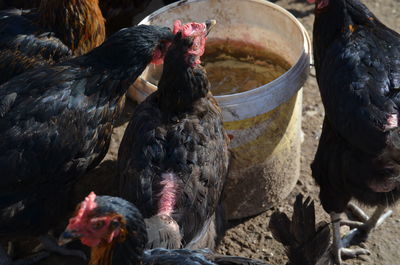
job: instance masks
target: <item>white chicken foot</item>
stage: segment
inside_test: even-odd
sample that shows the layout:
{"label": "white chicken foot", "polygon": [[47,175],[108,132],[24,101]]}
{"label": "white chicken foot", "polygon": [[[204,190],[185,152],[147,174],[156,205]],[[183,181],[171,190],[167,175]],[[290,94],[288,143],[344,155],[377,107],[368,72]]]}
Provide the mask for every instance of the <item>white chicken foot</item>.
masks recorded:
{"label": "white chicken foot", "polygon": [[36,263],[43,259],[47,258],[49,255],[49,253],[45,252],[40,252],[33,255],[25,258],[23,259],[15,260],[13,261],[9,255],[1,246],[0,248],[0,264],[3,265],[31,265]]}
{"label": "white chicken foot", "polygon": [[39,237],[41,243],[40,247],[44,250],[51,253],[56,253],[60,255],[67,256],[73,256],[87,260],[85,253],[79,250],[68,249],[63,246],[60,246],[55,238],[49,235]]}
{"label": "white chicken foot", "polygon": [[349,202],[348,208],[353,214],[357,218],[361,221],[342,220],[340,225],[347,225],[351,228],[357,228],[359,231],[364,233],[364,240],[367,238],[371,230],[381,225],[393,212],[392,210],[385,211],[387,206],[379,205],[374,212],[370,218],[364,211],[354,204]]}
{"label": "white chicken foot", "polygon": [[352,249],[348,248],[350,245],[351,240],[356,234],[356,229],[351,231],[342,239],[340,234],[341,218],[341,214],[332,212],[330,215],[333,228],[333,242],[331,252],[332,250],[335,260],[335,262],[339,265],[343,264],[342,258],[355,258],[361,255],[368,255],[371,253],[366,249],[362,248],[358,248]]}

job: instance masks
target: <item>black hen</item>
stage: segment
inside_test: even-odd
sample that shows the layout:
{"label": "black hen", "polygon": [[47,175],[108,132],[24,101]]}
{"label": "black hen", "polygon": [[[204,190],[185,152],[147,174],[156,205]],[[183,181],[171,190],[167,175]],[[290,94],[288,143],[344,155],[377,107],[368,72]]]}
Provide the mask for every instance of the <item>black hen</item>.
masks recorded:
{"label": "black hen", "polygon": [[0,87],[0,237],[19,235],[34,235],[45,232],[53,226],[65,212],[72,186],[79,176],[97,165],[107,153],[114,122],[118,115],[125,92],[150,62],[159,61],[163,58],[165,43],[174,39],[170,29],[153,26],[137,26],[119,31],[100,46],[87,54],[61,63],[28,71],[14,78]]}
{"label": "black hen", "polygon": [[103,265],[107,264],[120,265],[189,265],[268,265],[261,261],[240,257],[215,254],[211,251],[206,249],[194,250],[185,249],[171,250],[160,248],[149,250],[144,250],[147,240],[146,226],[142,216],[138,209],[131,203],[120,198],[107,196],[97,196],[92,192],[80,205],[74,217],[70,219],[69,224],[62,236],[60,240],[64,243],[74,238],[79,238],[83,244],[91,247],[91,259],[89,264],[94,265]]}
{"label": "black hen", "polygon": [[98,0],[81,0],[77,1],[67,0],[43,0],[37,9],[26,10],[14,9],[0,11],[0,84],[25,71],[47,64],[57,63],[74,55],[76,56],[84,54],[101,44],[105,38],[105,28],[104,19],[98,5]]}
{"label": "black hen", "polygon": [[344,211],[352,197],[365,204],[379,207],[370,219],[359,210],[357,211],[365,223],[359,226],[360,231],[368,232],[380,222],[379,218],[387,206],[396,202],[400,197],[400,140],[398,124],[400,101],[400,35],[384,25],[358,0],[316,0],[314,31],[314,54],[317,79],[326,113],[319,145],[312,167],[312,173],[320,187],[320,199],[325,210],[330,213],[335,229],[334,238],[337,261],[341,263],[340,252],[353,256],[367,252],[361,249],[353,251],[343,249],[340,240],[339,227],[340,213]]}
{"label": "black hen", "polygon": [[209,90],[210,86],[204,69],[200,65],[200,57],[203,53],[207,31],[205,24],[191,23],[182,26],[177,20],[174,30],[177,34],[172,45],[167,52],[163,71],[157,90],[137,107],[127,128],[119,149],[118,162],[120,177],[120,189],[122,197],[136,204],[147,220],[149,237],[149,247],[161,247],[176,248],[182,245],[189,248],[206,247],[214,248],[215,242],[215,212],[218,206],[228,166],[228,138],[223,128],[221,111]]}

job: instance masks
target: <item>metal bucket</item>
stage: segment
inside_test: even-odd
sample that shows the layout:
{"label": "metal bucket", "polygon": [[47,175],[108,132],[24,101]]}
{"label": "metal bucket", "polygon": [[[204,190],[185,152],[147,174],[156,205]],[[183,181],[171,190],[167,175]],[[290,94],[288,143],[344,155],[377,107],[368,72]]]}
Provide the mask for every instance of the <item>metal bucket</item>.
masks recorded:
{"label": "metal bucket", "polygon": [[[288,12],[282,8],[265,0],[190,0],[175,3],[162,8],[142,20],[139,24],[151,24],[171,26],[177,18],[183,22],[202,21],[209,19],[217,19],[217,24],[210,34],[208,39],[232,39],[261,47],[282,57],[293,66],[288,71],[270,83],[245,92],[215,97],[222,108],[225,128],[233,137],[230,147],[233,153],[233,157],[224,195],[228,219],[241,218],[257,214],[275,205],[287,196],[295,185],[300,173],[300,144],[302,101],[302,91],[300,90],[308,76],[310,56],[310,40],[304,27]],[[156,89],[155,83],[160,69],[151,65],[142,75],[127,95],[140,102]]]}

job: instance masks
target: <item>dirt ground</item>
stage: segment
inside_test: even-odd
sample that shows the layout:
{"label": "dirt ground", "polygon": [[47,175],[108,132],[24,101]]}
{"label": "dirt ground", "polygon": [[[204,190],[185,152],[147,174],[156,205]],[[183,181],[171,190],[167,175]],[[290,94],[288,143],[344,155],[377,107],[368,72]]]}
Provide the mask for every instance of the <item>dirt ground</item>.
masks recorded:
{"label": "dirt ground", "polygon": [[[295,188],[289,197],[279,205],[268,211],[257,216],[243,220],[230,222],[228,231],[216,251],[224,254],[237,255],[260,259],[275,265],[285,264],[287,260],[282,246],[273,239],[268,229],[269,218],[272,212],[277,209],[290,213],[295,196],[300,192],[311,196],[316,200],[317,220],[328,220],[328,217],[319,204],[318,195],[319,190],[312,179],[309,165],[312,161],[316,150],[321,130],[321,126],[324,113],[315,79],[315,72],[313,68],[308,80],[304,87],[303,116],[303,125],[304,141],[302,145],[301,168],[301,176]],[[95,169],[82,179],[74,197],[78,201],[91,190],[95,190],[99,194],[115,194],[116,182],[113,178],[116,172],[115,163],[118,148],[118,144],[122,137],[127,120],[135,104],[129,103],[119,125],[115,130],[109,153],[102,163]],[[394,265],[400,264],[400,254],[397,249],[400,244],[400,214],[395,208],[394,215],[388,219],[386,223],[373,232],[367,245],[372,254],[364,260],[352,260],[346,262],[352,265],[361,264]],[[363,2],[387,25],[400,32],[400,0],[364,0]],[[311,35],[313,20],[313,5],[309,5],[305,0],[278,0],[273,2],[287,9],[301,21]],[[39,264],[72,264],[77,265],[86,264],[76,259],[53,256]]]}

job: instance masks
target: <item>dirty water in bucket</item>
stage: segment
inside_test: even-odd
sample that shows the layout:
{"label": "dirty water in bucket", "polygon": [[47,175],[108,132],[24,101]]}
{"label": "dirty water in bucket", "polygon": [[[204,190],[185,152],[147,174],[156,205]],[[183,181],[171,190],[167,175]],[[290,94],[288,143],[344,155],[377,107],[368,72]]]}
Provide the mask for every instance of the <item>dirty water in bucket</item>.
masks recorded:
{"label": "dirty water in bucket", "polygon": [[[217,39],[209,39],[206,46],[205,53],[201,58],[202,64],[207,72],[207,76],[211,84],[211,91],[214,96],[226,95],[236,93],[244,92],[264,85],[274,80],[286,72],[291,66],[285,59],[278,55],[261,47],[244,42],[226,39],[223,40]],[[162,67],[158,66],[153,68],[151,72],[147,75],[148,81],[154,85],[157,86],[162,73]]]}
{"label": "dirty water in bucket", "polygon": [[260,47],[239,41],[227,40],[219,40],[216,39],[208,41],[205,53],[202,57],[202,62],[207,72],[208,78],[211,84],[213,95],[225,95],[247,91],[264,85],[274,80],[284,73],[290,68],[290,64],[278,55]]}

